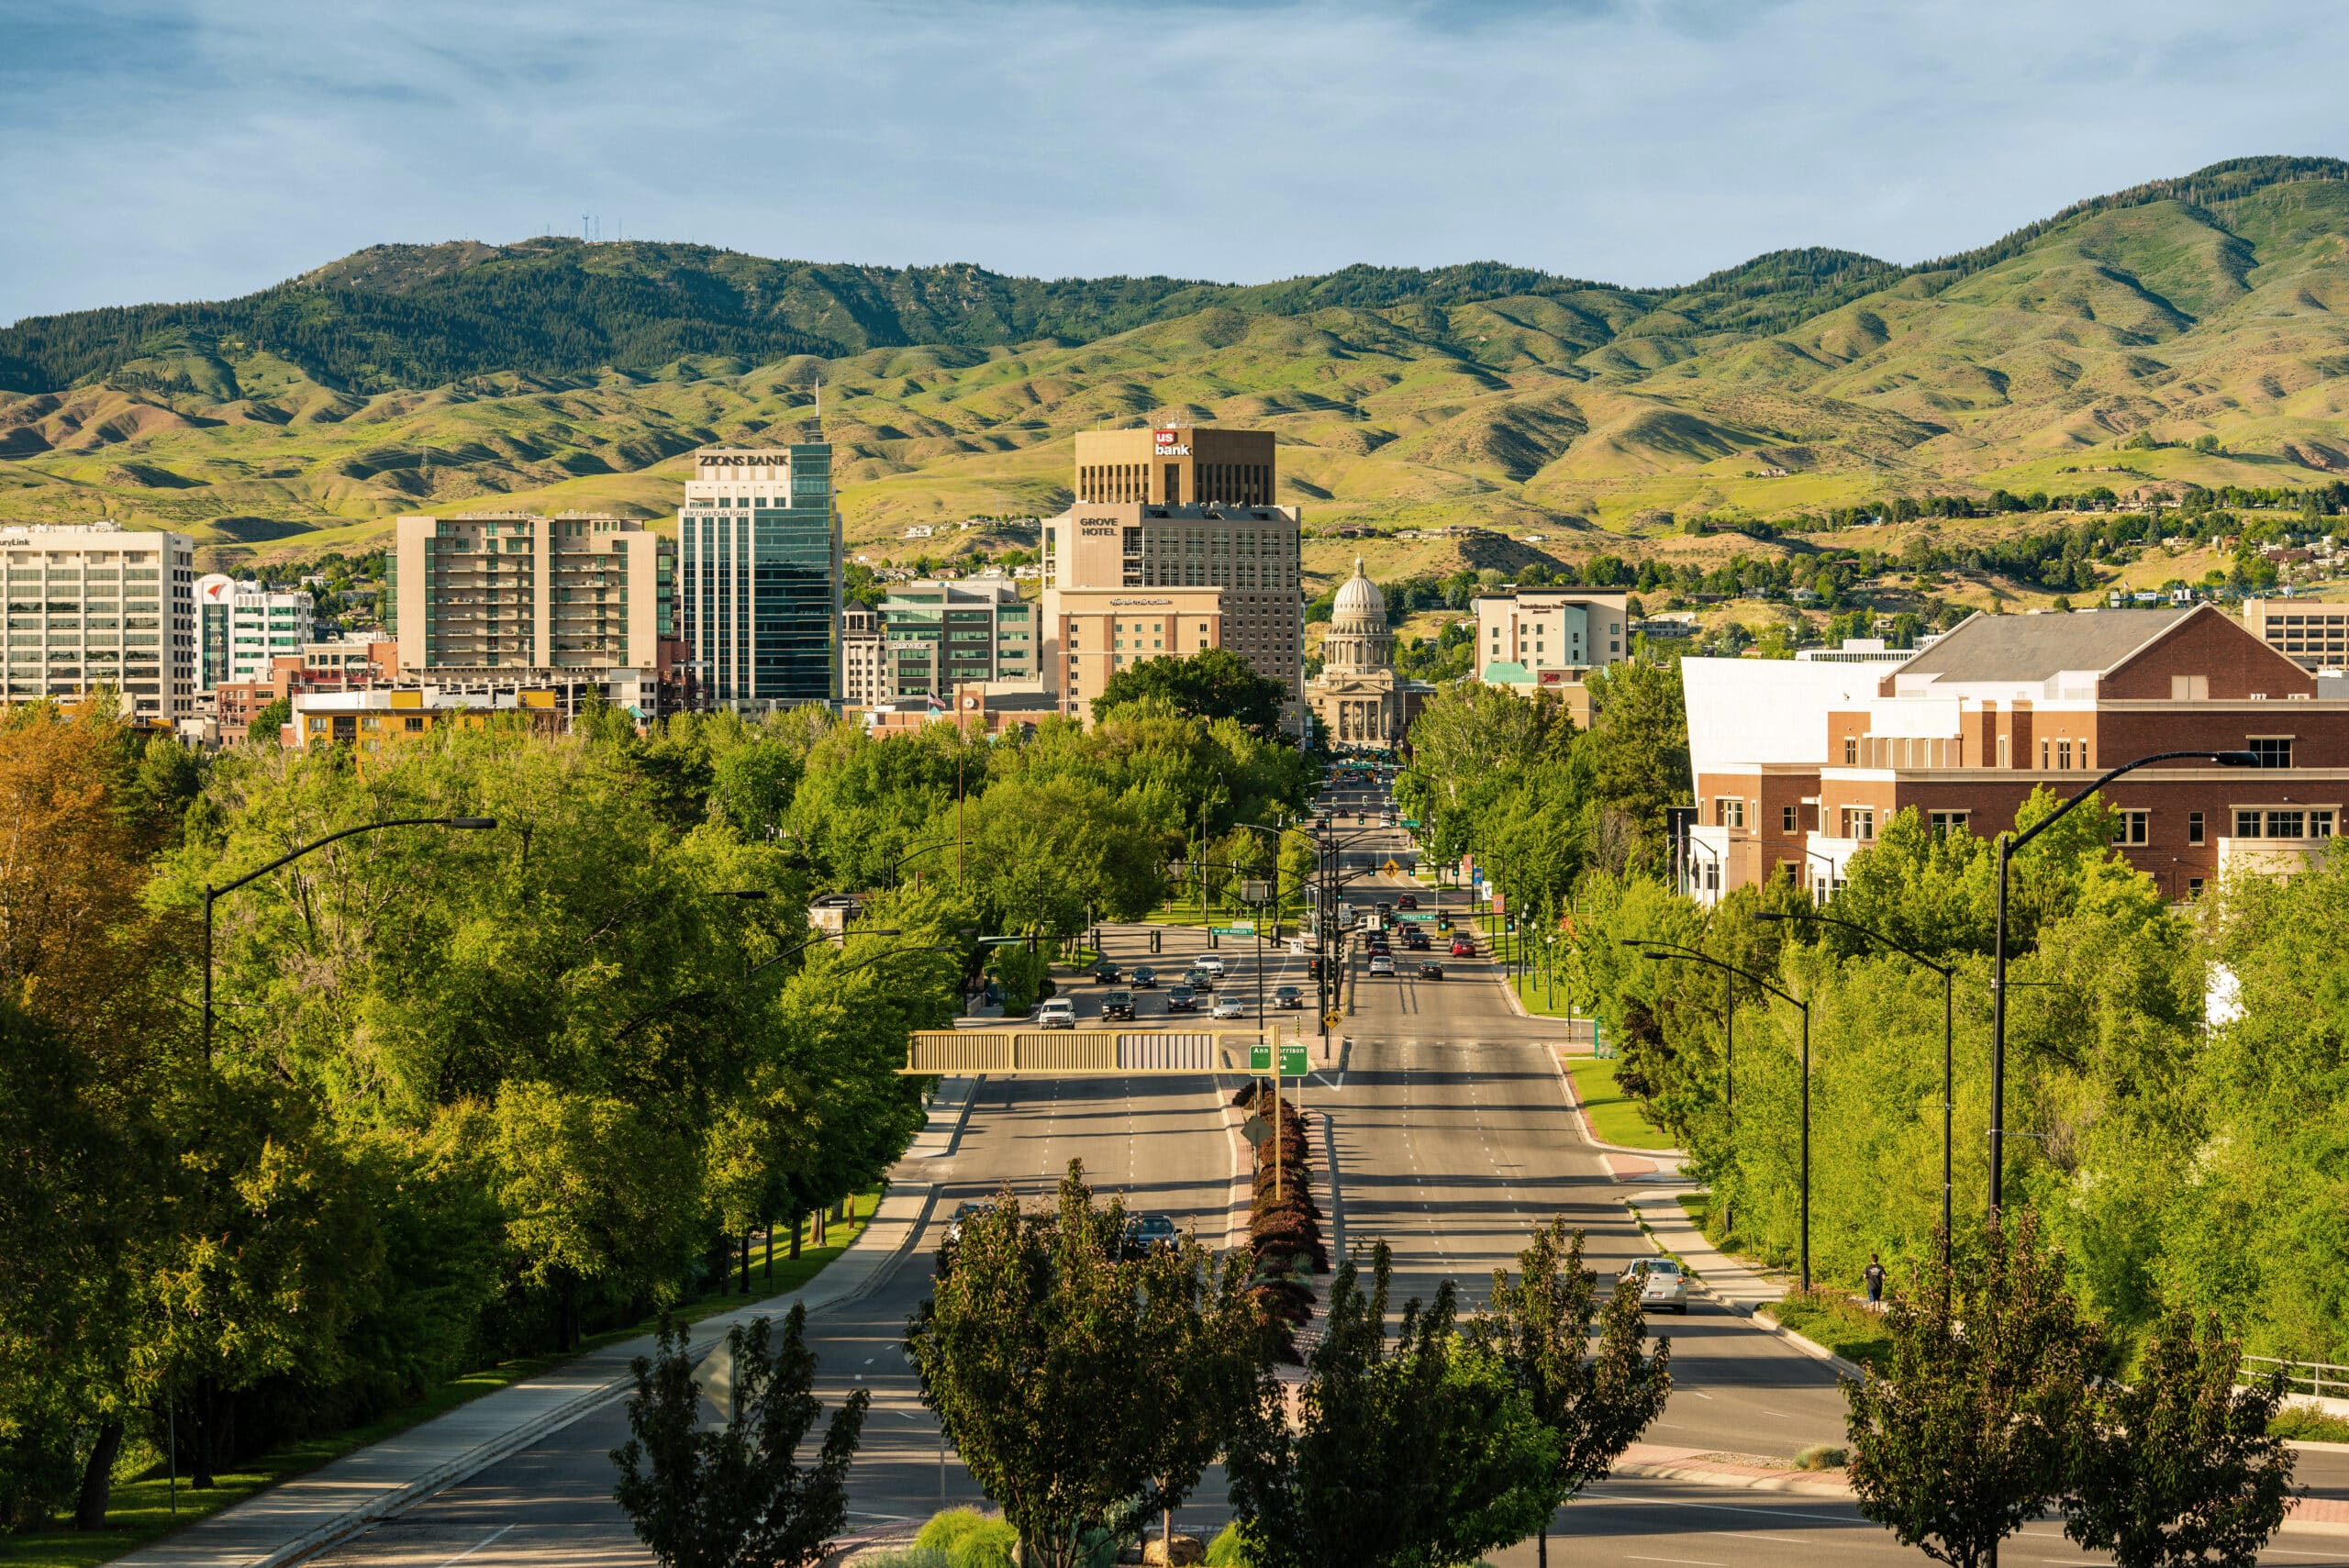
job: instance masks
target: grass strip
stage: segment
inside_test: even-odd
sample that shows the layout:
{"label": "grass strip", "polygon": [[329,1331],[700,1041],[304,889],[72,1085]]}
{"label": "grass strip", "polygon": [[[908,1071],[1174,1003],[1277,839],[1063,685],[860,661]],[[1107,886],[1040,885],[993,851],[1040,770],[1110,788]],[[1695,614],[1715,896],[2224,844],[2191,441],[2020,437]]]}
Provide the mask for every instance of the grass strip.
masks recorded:
{"label": "grass strip", "polygon": [[1675,1147],[1670,1135],[1649,1120],[1640,1102],[1619,1089],[1616,1078],[1617,1060],[1571,1059],[1564,1063],[1598,1139],[1604,1142],[1639,1150],[1665,1151]]}
{"label": "grass strip", "polygon": [[[585,1338],[575,1351],[512,1360],[451,1378],[372,1423],[287,1443],[217,1475],[217,1486],[195,1493],[181,1477],[176,1518],[172,1514],[169,1478],[161,1469],[114,1485],[106,1530],[85,1533],[66,1528],[0,1535],[0,1562],[28,1568],[94,1568],[268,1489],[421,1424],[478,1398],[554,1369],[574,1357],[651,1332],[657,1327],[657,1317]],[[877,1191],[857,1195],[851,1222],[833,1222],[824,1248],[803,1245],[799,1259],[776,1256],[772,1284],[754,1258],[751,1295],[708,1296],[674,1310],[674,1319],[688,1324],[798,1290],[847,1249],[869,1222],[880,1195]]]}

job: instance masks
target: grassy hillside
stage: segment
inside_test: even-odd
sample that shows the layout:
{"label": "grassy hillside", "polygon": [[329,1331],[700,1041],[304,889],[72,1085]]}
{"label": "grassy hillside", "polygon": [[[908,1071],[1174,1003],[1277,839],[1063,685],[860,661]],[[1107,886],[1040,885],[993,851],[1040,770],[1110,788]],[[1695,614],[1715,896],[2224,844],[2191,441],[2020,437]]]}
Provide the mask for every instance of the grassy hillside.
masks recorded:
{"label": "grassy hillside", "polygon": [[[1102,424],[1178,419],[1270,427],[1281,435],[1284,491],[1315,523],[1408,530],[1459,523],[1546,537],[1542,552],[1661,548],[1668,514],[1770,517],[1901,495],[2326,483],[2349,470],[2341,370],[2349,367],[2349,164],[2259,158],[2088,201],[1975,251],[1908,268],[1828,249],[1776,252],[1676,290],[1628,290],[1486,262],[1431,272],[1365,268],[1252,287],[1161,278],[1029,281],[963,266],[902,270],[764,260],[691,246],[564,241],[376,247],[246,299],[32,318],[0,331],[0,517],[47,521],[104,515],[188,529],[224,548],[302,551],[363,541],[399,511],[484,504],[666,514],[694,445],[809,436],[818,380],[852,544],[879,555],[912,551],[903,529],[981,514],[1047,514],[1066,502],[1073,433]],[[1463,557],[1456,546],[1376,540],[1373,554],[1436,566]],[[2176,445],[2209,433],[2219,452]]]}

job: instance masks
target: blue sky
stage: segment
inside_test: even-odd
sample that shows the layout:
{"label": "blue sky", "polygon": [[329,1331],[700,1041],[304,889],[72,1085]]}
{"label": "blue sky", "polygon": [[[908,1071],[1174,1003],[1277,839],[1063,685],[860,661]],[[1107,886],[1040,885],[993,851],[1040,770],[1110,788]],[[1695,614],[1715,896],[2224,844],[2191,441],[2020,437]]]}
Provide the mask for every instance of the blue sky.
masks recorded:
{"label": "blue sky", "polygon": [[602,235],[702,240],[764,255],[899,264],[956,261],[1043,276],[1145,272],[1250,282],[1365,262],[1426,265],[1486,258],[1631,285],[1681,283],[1775,247],[1826,243],[1905,261],[1976,245],[2077,198],[2246,153],[2349,154],[2349,31],[2317,0],[826,0],[822,3],[576,0],[0,0],[0,318],[100,305],[239,295],[379,240],[508,239],[600,220]]}

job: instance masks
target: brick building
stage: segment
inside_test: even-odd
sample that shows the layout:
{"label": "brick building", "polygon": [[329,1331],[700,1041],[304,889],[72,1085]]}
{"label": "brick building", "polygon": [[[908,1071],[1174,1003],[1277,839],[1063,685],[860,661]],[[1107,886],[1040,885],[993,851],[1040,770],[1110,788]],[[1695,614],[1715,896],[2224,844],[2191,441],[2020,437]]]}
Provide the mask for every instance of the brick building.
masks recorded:
{"label": "brick building", "polygon": [[2313,675],[2209,606],[1974,618],[1898,666],[1710,659],[1683,661],[1697,811],[1682,849],[1685,885],[1701,900],[1783,873],[1825,895],[1897,810],[1916,806],[1934,827],[1964,826],[1979,836],[2005,830],[2035,786],[2068,795],[2099,771],[2149,753],[2176,750],[2252,750],[2266,762],[2256,771],[2193,762],[2158,764],[2116,782],[2107,797],[2121,812],[2124,852],[2171,900],[2189,899],[2229,871],[2290,871],[2333,836],[2349,804],[2349,701],[2317,700]]}

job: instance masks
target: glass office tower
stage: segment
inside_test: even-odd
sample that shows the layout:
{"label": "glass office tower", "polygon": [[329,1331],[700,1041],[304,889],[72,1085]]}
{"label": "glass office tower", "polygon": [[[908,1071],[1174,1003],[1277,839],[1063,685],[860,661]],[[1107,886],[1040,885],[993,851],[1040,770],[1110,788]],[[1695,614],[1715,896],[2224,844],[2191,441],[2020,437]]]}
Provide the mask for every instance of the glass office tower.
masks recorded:
{"label": "glass office tower", "polygon": [[829,444],[807,443],[778,448],[706,448],[698,450],[679,522],[681,635],[691,644],[692,663],[701,697],[712,706],[756,710],[839,700],[841,693],[839,635],[841,582],[841,535],[831,490]]}

